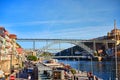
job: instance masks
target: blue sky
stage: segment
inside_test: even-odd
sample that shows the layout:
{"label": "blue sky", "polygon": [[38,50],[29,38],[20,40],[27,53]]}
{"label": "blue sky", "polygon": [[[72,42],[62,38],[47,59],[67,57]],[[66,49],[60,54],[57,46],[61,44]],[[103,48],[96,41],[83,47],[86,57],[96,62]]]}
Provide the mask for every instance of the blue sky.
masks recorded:
{"label": "blue sky", "polygon": [[114,25],[114,19],[116,19],[117,23],[117,27],[120,28],[120,0],[0,0],[0,26],[4,26],[10,33],[12,33],[16,34],[18,38],[52,38],[67,39],[89,39],[94,38],[108,34],[107,33],[107,32],[112,30]]}

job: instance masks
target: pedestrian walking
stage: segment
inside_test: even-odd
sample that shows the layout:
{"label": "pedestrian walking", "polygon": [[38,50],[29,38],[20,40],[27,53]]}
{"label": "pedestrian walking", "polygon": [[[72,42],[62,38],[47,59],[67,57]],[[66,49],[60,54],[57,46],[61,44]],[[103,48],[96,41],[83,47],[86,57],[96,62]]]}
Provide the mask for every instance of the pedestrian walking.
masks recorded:
{"label": "pedestrian walking", "polygon": [[31,80],[31,76],[32,75],[28,74],[28,80]]}

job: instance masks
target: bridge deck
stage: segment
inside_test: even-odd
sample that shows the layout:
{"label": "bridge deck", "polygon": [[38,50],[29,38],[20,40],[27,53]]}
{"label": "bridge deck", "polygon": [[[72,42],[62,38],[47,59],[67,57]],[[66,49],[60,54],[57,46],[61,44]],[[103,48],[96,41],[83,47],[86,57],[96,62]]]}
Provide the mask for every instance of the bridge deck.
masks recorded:
{"label": "bridge deck", "polygon": [[86,42],[94,42],[101,43],[106,42],[111,43],[115,43],[115,41],[113,40],[88,40],[76,39],[34,39],[30,38],[32,39],[28,38],[18,38],[17,41],[65,41],[63,42],[68,41],[66,42],[71,41]]}

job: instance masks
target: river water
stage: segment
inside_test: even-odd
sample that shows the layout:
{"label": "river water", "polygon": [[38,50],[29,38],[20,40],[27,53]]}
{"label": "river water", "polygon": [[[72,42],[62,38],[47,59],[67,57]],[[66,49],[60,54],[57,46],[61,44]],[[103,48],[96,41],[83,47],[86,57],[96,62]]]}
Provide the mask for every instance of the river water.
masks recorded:
{"label": "river water", "polygon": [[[58,61],[66,64],[70,64],[72,68],[73,67],[74,68],[82,71],[93,72],[93,74],[103,79],[104,80],[115,80],[115,61],[104,61],[100,62],[96,61],[82,61],[68,60],[60,60]],[[120,63],[117,64],[119,64],[118,66],[119,68]]]}

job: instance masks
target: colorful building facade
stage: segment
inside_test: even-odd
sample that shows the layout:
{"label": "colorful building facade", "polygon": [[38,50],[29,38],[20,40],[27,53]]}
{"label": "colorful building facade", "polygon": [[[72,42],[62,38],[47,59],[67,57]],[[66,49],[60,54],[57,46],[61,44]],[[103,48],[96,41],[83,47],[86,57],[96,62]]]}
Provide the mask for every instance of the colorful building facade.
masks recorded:
{"label": "colorful building facade", "polygon": [[0,65],[1,71],[2,69],[5,73],[8,72],[10,73],[11,64],[13,66],[18,63],[19,59],[18,61],[18,56],[22,56],[20,54],[22,53],[22,49],[19,45],[18,47],[18,43],[16,42],[17,36],[14,34],[10,34],[4,27],[0,27]]}

